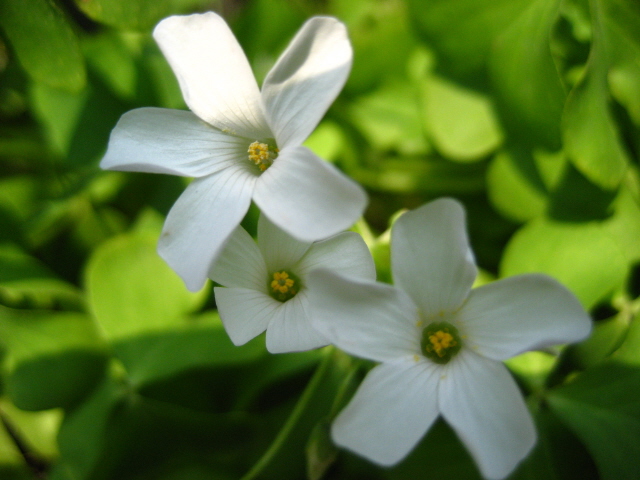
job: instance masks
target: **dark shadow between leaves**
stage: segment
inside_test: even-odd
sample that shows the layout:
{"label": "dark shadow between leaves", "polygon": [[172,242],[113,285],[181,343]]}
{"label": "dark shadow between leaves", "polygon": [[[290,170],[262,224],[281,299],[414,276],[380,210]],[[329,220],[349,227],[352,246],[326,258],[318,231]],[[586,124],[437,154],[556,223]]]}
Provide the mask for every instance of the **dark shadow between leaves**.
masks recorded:
{"label": "dark shadow between leaves", "polygon": [[551,218],[558,221],[571,222],[600,221],[605,220],[611,216],[613,212],[611,205],[618,191],[612,191],[602,190],[588,180],[570,164],[568,164],[561,180],[556,189],[551,193],[548,213]]}

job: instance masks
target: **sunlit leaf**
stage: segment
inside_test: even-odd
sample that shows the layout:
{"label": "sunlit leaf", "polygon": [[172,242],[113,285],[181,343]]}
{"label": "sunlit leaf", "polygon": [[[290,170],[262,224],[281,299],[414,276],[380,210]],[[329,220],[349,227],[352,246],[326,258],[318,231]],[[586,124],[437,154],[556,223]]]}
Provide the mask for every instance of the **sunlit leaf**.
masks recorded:
{"label": "sunlit leaf", "polygon": [[513,236],[505,249],[500,268],[501,276],[505,277],[525,273],[545,273],[554,277],[570,289],[581,301],[586,308],[592,307],[615,289],[620,287],[626,275],[627,265],[619,246],[607,231],[598,222],[582,223],[562,223],[540,218],[529,222]]}
{"label": "sunlit leaf", "polygon": [[423,120],[429,136],[437,150],[446,157],[461,162],[467,162],[479,160],[489,154],[499,146],[503,138],[501,129],[496,119],[490,99],[483,95],[461,87],[434,75],[430,75],[426,80],[423,91],[424,106],[423,113]]}
{"label": "sunlit leaf", "polygon": [[518,164],[516,159],[507,151],[501,151],[492,160],[487,171],[487,186],[488,194],[492,204],[501,214],[510,219],[519,222],[530,220],[543,214],[547,205],[547,194],[533,183]]}
{"label": "sunlit leaf", "polygon": [[158,332],[168,329],[184,326],[184,315],[198,308],[206,293],[206,288],[199,293],[192,293],[187,290],[182,281],[158,255],[156,251],[157,237],[150,235],[124,235],[113,238],[97,249],[88,264],[86,272],[86,283],[89,303],[96,318],[110,339],[115,340],[143,333]]}
{"label": "sunlit leaf", "polygon": [[621,188],[617,197],[612,204],[613,208],[613,213],[610,219],[605,223],[605,227],[617,241],[621,249],[630,263],[635,263],[640,261],[640,242],[637,241],[640,236],[640,205],[639,200],[634,197],[630,188],[625,185]]}
{"label": "sunlit leaf", "polygon": [[89,316],[79,313],[55,313],[40,311],[20,311],[0,307],[0,337],[7,348],[12,367],[7,380],[8,393],[15,405],[26,410],[41,410],[72,405],[86,395],[101,378],[106,364],[106,347],[98,332],[97,327]]}
{"label": "sunlit leaf", "polygon": [[540,351],[530,351],[509,359],[505,362],[509,369],[513,372],[533,391],[542,391],[547,378],[551,371],[557,363],[557,357],[548,353]]}
{"label": "sunlit leaf", "polygon": [[304,145],[311,149],[315,153],[323,159],[331,162],[335,161],[344,148],[345,140],[345,135],[342,129],[336,124],[332,122],[326,121],[321,123],[304,143]]}
{"label": "sunlit leaf", "polygon": [[[61,410],[51,410],[39,412],[28,412],[17,408],[4,397],[0,402],[0,407],[5,417],[19,434],[21,438],[30,448],[44,459],[53,459],[58,455],[58,451],[56,438],[63,414]],[[16,464],[24,461],[15,444],[8,436],[3,427],[0,431],[0,444],[10,448],[6,450],[0,445],[0,464],[5,463],[11,458],[7,456],[9,449]]]}
{"label": "sunlit leaf", "polygon": [[86,84],[85,68],[77,39],[65,16],[56,3],[50,0],[3,0],[0,4],[0,25],[9,39],[23,67],[35,80],[55,88],[77,91]]}
{"label": "sunlit leaf", "polygon": [[611,34],[611,23],[613,19],[608,16],[601,0],[590,1],[593,36],[591,49],[584,74],[580,81],[569,94],[563,116],[563,138],[565,149],[570,159],[581,172],[594,183],[604,188],[612,189],[618,186],[626,171],[628,163],[628,154],[622,143],[621,134],[616,123],[611,109],[607,78],[613,57],[617,50],[615,39]]}
{"label": "sunlit leaf", "polygon": [[357,101],[353,102],[349,111],[354,123],[361,131],[373,147],[379,150],[392,150],[404,154],[426,154],[429,149],[422,126],[419,104],[419,94],[409,82],[397,82],[384,85],[366,96],[361,96]]}

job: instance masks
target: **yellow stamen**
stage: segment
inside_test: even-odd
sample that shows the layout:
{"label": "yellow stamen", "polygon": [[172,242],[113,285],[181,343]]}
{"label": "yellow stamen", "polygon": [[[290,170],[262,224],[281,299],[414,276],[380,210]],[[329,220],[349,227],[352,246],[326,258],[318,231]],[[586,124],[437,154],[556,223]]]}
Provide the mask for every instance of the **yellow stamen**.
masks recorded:
{"label": "yellow stamen", "polygon": [[439,330],[433,334],[429,336],[429,340],[431,343],[437,355],[442,358],[445,354],[446,349],[458,345],[454,338],[451,334],[442,330]]}
{"label": "yellow stamen", "polygon": [[295,290],[292,288],[295,283],[293,279],[291,279],[286,271],[276,272],[273,275],[273,280],[270,285],[274,292],[295,294]]}
{"label": "yellow stamen", "polygon": [[265,171],[273,162],[278,155],[279,150],[275,147],[271,147],[266,143],[262,143],[258,141],[255,141],[249,145],[248,152],[248,157],[261,171]]}

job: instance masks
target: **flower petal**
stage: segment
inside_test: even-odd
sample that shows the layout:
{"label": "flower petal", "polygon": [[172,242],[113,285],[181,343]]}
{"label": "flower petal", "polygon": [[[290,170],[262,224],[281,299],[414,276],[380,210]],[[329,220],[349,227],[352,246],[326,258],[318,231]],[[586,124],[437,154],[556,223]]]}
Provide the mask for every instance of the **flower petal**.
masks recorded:
{"label": "flower petal", "polygon": [[263,293],[243,288],[233,288],[215,287],[214,290],[216,302],[222,322],[232,342],[237,346],[244,344],[264,331],[279,307],[280,303]]}
{"label": "flower petal", "polygon": [[574,295],[557,281],[545,275],[537,274],[528,274],[508,278],[474,289],[463,307],[457,315],[460,326],[468,338],[467,342],[481,355],[498,360],[506,359],[523,352],[562,343],[577,342],[587,337],[591,330],[592,323],[590,318]]}
{"label": "flower petal", "polygon": [[280,353],[300,351],[304,351],[328,345],[329,341],[311,326],[308,312],[309,308],[309,303],[305,292],[301,292],[289,301],[282,303],[275,312],[267,329],[266,340],[267,350],[271,353]]}
{"label": "flower petal", "polygon": [[168,174],[195,177],[200,177],[214,173],[241,160],[247,160],[247,140],[227,135],[213,128],[191,112],[158,108],[140,108],[124,113],[111,133],[107,152],[100,165],[103,169]]}
{"label": "flower petal", "polygon": [[[258,244],[266,263],[269,274],[284,269],[288,269],[294,266],[310,247],[311,242],[303,242],[294,238],[272,223],[265,215],[261,214],[258,223]],[[299,276],[301,274],[296,271],[295,274]]]}
{"label": "flower petal", "polygon": [[420,333],[416,324],[417,320],[416,308],[407,295],[390,285],[342,277],[328,270],[320,269],[311,272],[306,281],[310,301],[312,325],[338,347],[351,354],[377,361],[390,361],[420,353]]}
{"label": "flower petal", "polygon": [[403,214],[392,227],[391,250],[392,271],[395,285],[408,293],[426,317],[436,316],[442,312],[451,312],[457,309],[467,296],[476,277],[477,271],[466,233],[464,208],[454,199],[443,198],[433,201],[415,210]]}
{"label": "flower petal", "polygon": [[231,235],[217,260],[210,269],[209,276],[212,280],[226,287],[234,287],[247,288],[267,294],[268,272],[263,257],[255,241],[242,227],[238,225]]}
{"label": "flower petal", "polygon": [[305,147],[296,147],[282,151],[273,164],[258,179],[254,196],[254,200],[261,210],[275,224],[293,236],[303,241],[313,241],[326,238],[348,228],[361,216],[368,200],[362,187],[337,170],[334,166],[322,160]]}
{"label": "flower petal", "polygon": [[369,372],[349,404],[338,416],[332,425],[332,436],[335,443],[359,454],[380,465],[391,466],[403,459],[414,447],[427,431],[438,416],[437,400],[439,372],[434,363],[406,361],[379,365]]}
{"label": "flower petal", "polygon": [[221,251],[224,244],[248,210],[256,177],[238,167],[223,170],[212,175],[194,180],[178,199],[169,212],[158,245],[158,253],[183,279],[188,289],[196,291],[202,287],[212,264]]}
{"label": "flower petal", "polygon": [[352,64],[352,50],[347,34],[346,27],[336,19],[328,17],[314,17],[305,23],[265,79],[262,89],[262,95],[266,108],[269,122],[280,148],[299,145],[309,136],[346,82]]}
{"label": "flower petal", "polygon": [[163,20],[156,26],[153,35],[178,79],[185,101],[191,110],[202,119],[224,132],[253,139],[272,137],[266,121],[260,93],[250,66],[242,49],[228,26],[222,18],[213,12],[184,16],[172,16]]}
{"label": "flower petal", "polygon": [[443,416],[469,450],[485,478],[498,479],[506,477],[530,451],[536,442],[535,428],[522,396],[515,382],[504,365],[499,362],[481,357],[468,349],[463,349],[456,358],[445,367],[445,376],[440,380],[438,396],[439,408]]}
{"label": "flower petal", "polygon": [[300,276],[305,277],[314,269],[323,268],[330,270],[336,274],[369,280],[375,280],[376,276],[375,264],[368,248],[361,236],[353,232],[345,232],[313,244],[302,258],[296,267],[296,271]]}

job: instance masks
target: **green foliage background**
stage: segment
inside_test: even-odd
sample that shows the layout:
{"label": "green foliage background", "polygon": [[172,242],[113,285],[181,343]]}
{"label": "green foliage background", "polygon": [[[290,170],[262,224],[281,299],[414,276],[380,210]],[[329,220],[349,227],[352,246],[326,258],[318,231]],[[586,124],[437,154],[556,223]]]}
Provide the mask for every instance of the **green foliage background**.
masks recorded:
{"label": "green foliage background", "polygon": [[[360,479],[479,478],[474,464],[451,430],[440,421],[406,460],[393,469],[380,469],[331,445],[327,427],[371,365],[330,348],[297,354],[268,355],[261,336],[243,347],[233,347],[220,324],[210,286],[193,295],[154,252],[163,217],[186,184],[182,178],[100,171],[97,165],[120,114],[143,105],[186,109],[172,73],[149,34],[154,25],[167,15],[215,9],[227,18],[261,80],[305,18],[318,14],[335,15],[347,24],[356,55],[348,85],[306,144],[366,187],[372,199],[364,220],[356,226],[373,251],[381,280],[390,282],[387,227],[395,212],[446,194],[462,200],[468,209],[470,237],[485,281],[526,272],[546,272],[570,287],[596,320],[593,336],[577,346],[521,355],[508,363],[528,399],[540,433],[537,447],[511,479],[638,479],[640,464],[640,5],[636,0],[21,0],[0,0],[0,418],[0,479],[96,480],[101,479]],[[251,210],[244,223],[249,230],[255,229],[256,212]]]}

